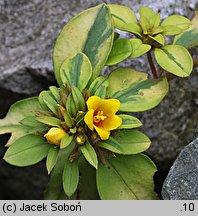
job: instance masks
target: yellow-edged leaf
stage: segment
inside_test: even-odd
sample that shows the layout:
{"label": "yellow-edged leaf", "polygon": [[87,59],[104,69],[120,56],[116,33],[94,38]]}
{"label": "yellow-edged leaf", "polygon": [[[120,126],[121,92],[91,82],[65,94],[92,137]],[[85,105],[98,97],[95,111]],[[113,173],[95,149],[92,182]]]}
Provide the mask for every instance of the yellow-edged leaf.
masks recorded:
{"label": "yellow-edged leaf", "polygon": [[143,44],[141,40],[140,39],[132,38],[134,39],[130,39],[131,46],[132,48],[132,52],[130,57],[132,58],[136,58],[144,54],[150,50],[151,49],[151,45],[147,44]]}
{"label": "yellow-edged leaf", "polygon": [[174,42],[174,44],[181,45],[187,48],[189,48],[193,47],[198,46],[198,11],[196,11],[195,14],[194,18],[192,20],[192,24],[189,29],[186,30],[186,31],[179,35],[175,37]]}
{"label": "yellow-edged leaf", "polygon": [[107,96],[118,99],[121,103],[120,111],[126,111],[131,112],[144,111],[152,108],[158,105],[163,98],[164,98],[167,93],[169,88],[168,83],[166,77],[163,77],[157,80],[148,80],[148,73],[139,72],[132,69],[126,68],[118,68],[111,72],[108,78],[109,82],[109,85],[107,89]]}
{"label": "yellow-edged leaf", "polygon": [[193,65],[192,57],[191,56],[187,49],[182,46],[178,45],[167,45],[160,48],[156,48],[154,52],[156,60],[161,67],[165,70],[180,77],[185,77],[189,76],[192,71]]}
{"label": "yellow-edged leaf", "polygon": [[161,24],[163,27],[166,26],[172,25],[177,27],[183,30],[184,30],[188,29],[191,24],[192,24],[190,20],[183,16],[177,15],[173,15],[171,16],[170,16],[165,19],[164,20]]}
{"label": "yellow-edged leaf", "polygon": [[114,36],[113,31],[113,25],[109,8],[105,4],[101,4],[97,6],[86,10],[82,12],[70,20],[64,27],[58,37],[55,44],[53,54],[53,59],[55,75],[59,85],[62,85],[60,74],[60,68],[63,62],[69,57],[77,53],[78,52],[82,52],[87,55],[92,65],[93,72],[91,80],[92,81],[99,75],[106,61],[112,46]]}

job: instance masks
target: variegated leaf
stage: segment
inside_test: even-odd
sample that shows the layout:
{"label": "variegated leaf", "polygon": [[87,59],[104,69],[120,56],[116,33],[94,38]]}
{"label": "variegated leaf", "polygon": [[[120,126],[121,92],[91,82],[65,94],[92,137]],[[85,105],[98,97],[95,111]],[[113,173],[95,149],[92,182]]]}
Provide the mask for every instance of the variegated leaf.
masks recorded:
{"label": "variegated leaf", "polygon": [[167,45],[160,48],[156,48],[154,52],[157,63],[165,70],[180,77],[185,77],[189,76],[192,71],[193,65],[193,61],[191,56],[187,49],[185,47],[178,45]]}
{"label": "variegated leaf", "polygon": [[184,30],[188,29],[191,24],[191,21],[185,17],[183,16],[177,15],[174,15],[170,16],[165,19],[164,20],[161,24],[163,27],[171,25],[175,26],[183,30]]}
{"label": "variegated leaf", "polygon": [[97,6],[84,11],[76,16],[72,19],[66,24],[61,32],[58,37],[55,44],[53,54],[53,59],[55,75],[59,85],[62,85],[60,74],[60,68],[63,62],[69,57],[79,52],[85,53],[89,59],[92,65],[93,72],[91,80],[92,81],[98,76],[106,61],[112,46],[113,38],[114,37],[113,30],[113,25],[109,8],[105,4],[101,4]]}
{"label": "variegated leaf", "polygon": [[69,57],[65,60],[61,66],[60,70],[60,74],[61,80],[63,84],[67,84],[71,89],[72,86],[76,86],[81,91],[86,87],[92,75],[92,67],[90,62],[88,58],[85,54],[79,52],[73,56]]}
{"label": "variegated leaf", "polygon": [[109,6],[112,16],[115,27],[116,28],[123,31],[128,31],[138,35],[141,36],[142,31],[139,25],[138,24],[136,16],[134,12],[128,7],[121,5],[111,4],[107,5]]}
{"label": "variegated leaf", "polygon": [[136,58],[144,54],[150,50],[151,49],[151,45],[147,44],[143,44],[142,42],[143,41],[137,38],[132,38],[134,39],[130,39],[131,46],[132,50],[131,56],[129,57],[134,58]]}
{"label": "variegated leaf", "polygon": [[152,108],[158,105],[168,92],[168,84],[167,80],[164,76],[158,80],[149,80],[146,73],[136,71],[132,69],[126,68],[118,68],[111,72],[108,78],[109,82],[109,86],[107,89],[107,96],[118,99],[121,103],[120,111],[126,111],[131,112],[144,111]]}
{"label": "variegated leaf", "polygon": [[114,43],[111,51],[107,61],[106,64],[106,65],[111,66],[119,63],[127,58],[131,54],[132,50],[131,45],[129,39],[123,38],[119,39],[117,39]]}
{"label": "variegated leaf", "polygon": [[175,37],[174,42],[174,44],[179,45],[181,45],[187,48],[189,48],[193,47],[198,46],[198,11],[196,11],[195,14],[194,18],[192,20],[192,24],[189,29],[188,29],[184,32],[181,34]]}

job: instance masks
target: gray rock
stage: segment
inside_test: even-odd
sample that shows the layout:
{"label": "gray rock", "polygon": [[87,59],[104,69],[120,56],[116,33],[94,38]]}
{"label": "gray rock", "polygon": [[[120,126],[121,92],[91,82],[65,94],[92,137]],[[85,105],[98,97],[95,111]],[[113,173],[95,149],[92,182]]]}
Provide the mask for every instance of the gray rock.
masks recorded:
{"label": "gray rock", "polygon": [[143,123],[142,130],[149,136],[152,141],[152,144],[147,153],[154,158],[154,159],[160,167],[161,169],[168,170],[169,168],[183,148],[194,139],[195,128],[196,128],[198,121],[197,117],[198,115],[198,82],[197,69],[192,74],[190,78],[183,79],[179,78],[173,80],[170,84],[170,90],[168,94],[158,107],[143,113],[139,114],[140,117]]}
{"label": "gray rock", "polygon": [[[68,21],[73,16],[82,10],[103,2],[102,0],[93,1],[81,0],[68,1],[58,0],[55,2],[52,0],[45,1],[39,0],[30,1],[28,2],[24,0],[0,0],[0,27],[1,31],[0,40],[1,44],[0,51],[0,86],[5,89],[8,89],[14,92],[21,93],[21,90],[30,95],[38,93],[41,89],[40,84],[35,84],[33,89],[27,90],[27,86],[31,86],[34,76],[40,75],[43,81],[54,81],[52,74],[53,69],[52,68],[51,54],[54,41],[61,29],[62,25]],[[154,0],[148,0],[147,5],[152,7],[156,12],[160,11],[163,19],[170,14],[177,13],[191,17],[196,7],[196,0],[184,1],[179,0],[175,1],[171,0],[167,1],[163,1],[163,4]],[[106,3],[113,3],[122,4],[130,7],[137,13],[140,5],[145,5],[144,0],[138,0],[132,3],[130,0],[124,0],[120,1],[116,0],[107,0]],[[137,69],[144,67],[147,63],[141,60],[135,65]],[[19,87],[13,83],[18,82],[18,78],[23,85]],[[47,67],[41,64],[48,62]],[[50,74],[50,77],[46,74]]]}
{"label": "gray rock", "polygon": [[198,138],[198,125],[197,128],[196,127],[194,138]]}
{"label": "gray rock", "polygon": [[171,168],[169,173],[163,185],[162,194],[163,199],[170,200],[197,200],[198,198],[198,139],[196,139],[185,148],[183,149],[176,160]]}
{"label": "gray rock", "polygon": [[[0,117],[3,117],[12,103],[17,100],[36,95],[42,90],[55,83],[51,55],[54,43],[62,27],[68,20],[79,12],[83,10],[103,2],[102,0],[75,0],[71,1],[57,0],[34,0],[30,1],[22,0],[0,0],[0,61]],[[195,73],[190,79],[180,79],[174,80],[171,84],[169,93],[163,102],[156,108],[138,115],[144,124],[142,130],[150,137],[153,142],[152,146],[148,152],[158,164],[163,169],[167,170],[176,157],[180,150],[192,140],[193,132],[197,121],[194,116],[197,116],[198,87],[198,79]],[[15,168],[5,163],[0,159],[0,184],[2,189],[0,193],[0,199],[42,199],[42,192],[47,180],[44,163],[40,165],[25,169]],[[162,1],[148,0],[145,4],[145,0],[107,0],[106,3],[113,3],[122,4],[130,7],[137,13],[138,9],[140,5],[145,5],[151,6],[157,12],[161,12],[162,18],[166,18],[170,14],[177,13],[192,18],[193,12],[197,7],[197,0],[166,0]],[[126,60],[122,65],[140,70],[149,70],[148,65],[144,58],[137,60]],[[2,144],[6,142],[1,139],[0,154],[2,159],[5,150]]]}

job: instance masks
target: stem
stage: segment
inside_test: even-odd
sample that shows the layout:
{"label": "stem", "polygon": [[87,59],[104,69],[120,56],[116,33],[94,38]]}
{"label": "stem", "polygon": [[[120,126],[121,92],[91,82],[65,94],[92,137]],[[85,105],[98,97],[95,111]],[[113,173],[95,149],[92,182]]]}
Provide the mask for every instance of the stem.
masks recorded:
{"label": "stem", "polygon": [[150,51],[148,52],[147,53],[147,58],[152,72],[153,76],[154,79],[158,79],[158,75],[154,64],[152,58]]}

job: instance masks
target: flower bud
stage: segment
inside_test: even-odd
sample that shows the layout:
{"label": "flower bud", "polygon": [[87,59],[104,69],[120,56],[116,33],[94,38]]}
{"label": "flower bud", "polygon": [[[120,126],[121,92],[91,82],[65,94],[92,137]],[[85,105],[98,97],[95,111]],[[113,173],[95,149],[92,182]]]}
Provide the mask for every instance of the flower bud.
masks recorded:
{"label": "flower bud", "polygon": [[99,138],[98,134],[96,133],[92,133],[91,138],[93,141],[97,141]]}
{"label": "flower bud", "polygon": [[76,141],[79,145],[83,145],[84,144],[86,140],[85,136],[81,135],[79,135],[76,137]]}
{"label": "flower bud", "polygon": [[54,127],[53,127],[43,136],[47,139],[48,143],[58,145],[60,145],[60,143],[62,139],[66,134],[66,133],[63,129]]}
{"label": "flower bud", "polygon": [[78,126],[77,132],[80,133],[84,133],[85,132],[84,128],[80,126],[79,128]]}

